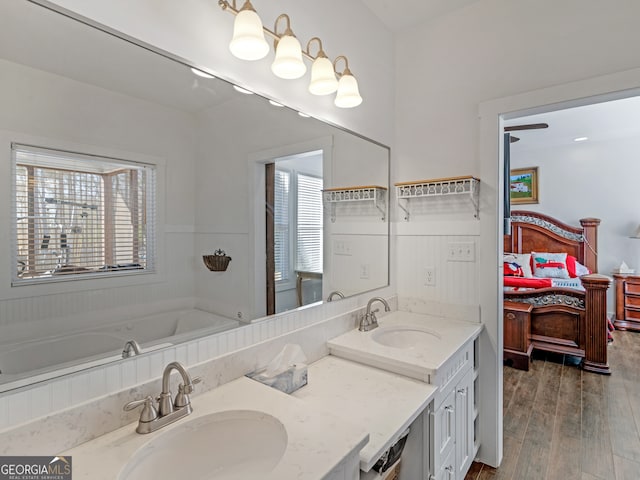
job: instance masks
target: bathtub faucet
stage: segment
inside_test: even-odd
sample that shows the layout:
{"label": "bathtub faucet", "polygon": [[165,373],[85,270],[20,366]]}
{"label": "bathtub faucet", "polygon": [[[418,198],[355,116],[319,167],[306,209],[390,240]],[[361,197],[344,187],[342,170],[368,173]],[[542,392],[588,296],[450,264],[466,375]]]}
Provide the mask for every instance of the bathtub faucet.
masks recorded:
{"label": "bathtub faucet", "polygon": [[369,300],[366,308],[366,312],[361,319],[359,325],[358,330],[364,332],[372,330],[378,327],[377,318],[375,314],[380,310],[378,309],[371,311],[371,307],[374,302],[377,301],[381,302],[384,306],[386,312],[389,312],[391,310],[387,302],[384,298],[380,297],[374,297]]}
{"label": "bathtub faucet", "polygon": [[328,303],[332,301],[334,296],[336,296],[340,298],[340,299],[344,299],[345,297],[343,293],[341,291],[337,290],[336,291],[332,291],[329,295],[327,299]]}
{"label": "bathtub faucet", "polygon": [[[189,395],[194,391],[194,385],[201,381],[200,377],[192,378],[183,365],[178,362],[171,362],[164,369],[162,380],[162,391],[158,399],[158,409],[153,404],[154,398],[150,396],[140,400],[135,400],[128,403],[122,408],[126,411],[128,411],[139,406],[143,407],[139,420],[136,432],[143,434],[150,433],[183,417],[187,416],[193,411],[190,402]],[[173,400],[169,385],[171,373],[174,369],[180,373],[183,383],[178,384],[178,392]]]}
{"label": "bathtub faucet", "polygon": [[131,357],[135,355],[139,355],[142,351],[141,346],[133,339],[126,342],[124,348],[122,352],[122,358],[127,358]]}

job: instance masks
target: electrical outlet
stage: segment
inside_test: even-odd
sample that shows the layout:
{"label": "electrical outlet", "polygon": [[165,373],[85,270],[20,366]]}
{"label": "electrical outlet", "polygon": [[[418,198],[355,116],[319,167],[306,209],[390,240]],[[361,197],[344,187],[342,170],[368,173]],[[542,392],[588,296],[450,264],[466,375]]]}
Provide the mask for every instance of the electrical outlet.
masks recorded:
{"label": "electrical outlet", "polygon": [[360,279],[369,279],[370,264],[361,264],[360,267]]}
{"label": "electrical outlet", "polygon": [[470,262],[475,262],[475,242],[452,242],[448,244],[447,255],[447,261]]}
{"label": "electrical outlet", "polygon": [[426,267],[424,270],[424,285],[427,286],[435,286],[436,284],[436,271],[435,267]]}

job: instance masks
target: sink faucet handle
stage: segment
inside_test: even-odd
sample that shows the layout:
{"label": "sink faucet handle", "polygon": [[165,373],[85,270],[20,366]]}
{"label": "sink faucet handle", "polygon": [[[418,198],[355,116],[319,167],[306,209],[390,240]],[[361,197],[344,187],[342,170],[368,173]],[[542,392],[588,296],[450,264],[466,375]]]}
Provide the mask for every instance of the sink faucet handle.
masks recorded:
{"label": "sink faucet handle", "polygon": [[186,406],[190,404],[190,400],[189,396],[194,390],[194,384],[200,383],[202,381],[201,377],[197,377],[192,379],[191,383],[184,385],[181,382],[178,386],[178,392],[176,395],[174,402],[174,408],[181,408]]}
{"label": "sink faucet handle", "polygon": [[196,377],[191,380],[191,383],[185,384],[187,385],[180,384],[179,387],[183,387],[184,393],[187,394],[191,394],[194,390],[194,385],[199,383],[203,380],[202,379],[201,377]]}
{"label": "sink faucet handle", "polygon": [[140,406],[143,406],[140,417],[140,422],[149,422],[154,420],[158,418],[158,412],[153,404],[154,400],[152,396],[147,396],[146,398],[132,401],[124,405],[123,410],[125,411],[129,411]]}

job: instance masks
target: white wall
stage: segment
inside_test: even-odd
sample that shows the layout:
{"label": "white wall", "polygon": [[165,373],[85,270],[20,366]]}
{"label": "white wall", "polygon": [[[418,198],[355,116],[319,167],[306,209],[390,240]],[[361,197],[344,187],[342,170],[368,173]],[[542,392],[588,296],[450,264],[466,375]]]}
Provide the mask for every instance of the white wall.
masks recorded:
{"label": "white wall", "polygon": [[[501,231],[498,220],[499,178],[498,114],[510,110],[496,110],[498,103],[487,110],[496,116],[478,122],[479,106],[482,102],[637,67],[640,62],[632,49],[620,47],[639,43],[640,35],[635,20],[640,13],[640,3],[631,0],[609,3],[594,0],[540,1],[484,0],[431,22],[400,33],[396,43],[396,100],[395,181],[486,173],[488,177],[482,179],[477,265],[478,279],[477,289],[485,329],[481,339],[480,437],[482,444],[479,456],[481,461],[494,465],[501,459],[501,361],[502,324],[499,316],[498,255]],[[425,220],[423,243],[429,243],[427,237],[445,234],[453,228],[451,223]],[[398,275],[418,276],[424,265],[403,260],[399,254]],[[545,98],[571,99],[579,90],[564,89]],[[446,283],[428,297],[447,299]],[[462,235],[472,230],[472,220],[463,221]],[[431,254],[440,259],[446,252],[436,250]],[[606,92],[607,78],[597,83]],[[403,295],[407,288],[398,284],[398,295]],[[400,246],[405,239],[398,237],[398,251],[404,251]],[[599,91],[594,84],[590,91]]]}
{"label": "white wall", "polygon": [[[527,149],[513,144],[511,150],[511,164],[513,168],[538,167],[539,204],[513,205],[511,209],[524,209],[545,213],[572,225],[579,225],[579,218],[591,217],[600,218],[602,222],[598,231],[598,264],[600,273],[610,276],[623,260],[632,268],[640,272],[640,241],[631,238],[640,224],[638,179],[640,175],[640,165],[637,160],[637,153],[640,149],[640,138],[622,138],[598,142],[588,141],[562,147]],[[610,288],[608,294],[608,311],[612,312],[616,309],[613,300],[614,288]]]}

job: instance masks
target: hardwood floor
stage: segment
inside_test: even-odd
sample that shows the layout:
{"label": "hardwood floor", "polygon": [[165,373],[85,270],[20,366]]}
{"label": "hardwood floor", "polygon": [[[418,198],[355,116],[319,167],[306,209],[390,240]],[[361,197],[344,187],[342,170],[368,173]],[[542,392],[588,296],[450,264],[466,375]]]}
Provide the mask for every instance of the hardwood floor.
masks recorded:
{"label": "hardwood floor", "polygon": [[534,353],[532,368],[526,372],[504,366],[504,455],[502,465],[497,469],[478,463],[473,464],[464,480],[640,480],[640,333],[616,331],[608,352],[612,375],[606,376],[585,372],[575,367],[575,358],[559,355]]}

